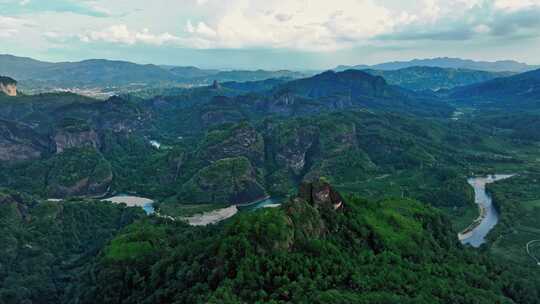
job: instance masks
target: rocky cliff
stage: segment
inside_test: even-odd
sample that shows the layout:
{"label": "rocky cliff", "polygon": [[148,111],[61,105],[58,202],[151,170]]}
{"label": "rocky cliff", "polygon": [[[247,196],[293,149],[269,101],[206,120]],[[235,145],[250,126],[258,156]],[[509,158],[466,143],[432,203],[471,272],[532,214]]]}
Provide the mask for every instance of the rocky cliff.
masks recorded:
{"label": "rocky cliff", "polygon": [[299,189],[298,198],[305,201],[314,206],[321,208],[330,208],[336,210],[340,210],[344,208],[344,201],[341,195],[336,191],[332,188],[330,184],[323,180],[320,179],[312,182],[307,182],[302,184]]}
{"label": "rocky cliff", "polygon": [[0,162],[7,162],[11,163],[15,162],[39,159],[48,152],[48,147],[49,143],[47,138],[22,125],[16,123],[0,120]]}
{"label": "rocky cliff", "polygon": [[60,198],[78,196],[102,196],[108,191],[113,179],[113,172],[110,164],[103,156],[100,152],[91,147],[86,147],[78,148],[69,149],[55,156],[49,160],[51,169],[48,173],[47,188],[47,193],[49,197]]}
{"label": "rocky cliff", "polygon": [[258,180],[256,172],[246,157],[238,157],[236,158],[228,158],[219,160],[204,168],[195,174],[193,178],[183,185],[178,198],[184,201],[194,203],[246,204],[267,196],[265,189]]}
{"label": "rocky cliff", "polygon": [[241,123],[235,126],[212,131],[208,133],[198,152],[198,158],[212,161],[216,161],[221,159],[237,157],[246,157],[254,165],[261,165],[264,161],[264,141],[262,135],[258,133],[254,127],[246,123]]}
{"label": "rocky cliff", "polygon": [[99,148],[100,144],[99,138],[97,133],[93,130],[88,130],[84,131],[76,132],[64,131],[60,131],[55,135],[54,140],[56,147],[56,153],[61,153],[67,149],[74,148],[81,148],[86,147]]}
{"label": "rocky cliff", "polygon": [[11,78],[7,77],[0,76],[0,92],[2,92],[7,95],[12,97],[17,96],[17,81]]}

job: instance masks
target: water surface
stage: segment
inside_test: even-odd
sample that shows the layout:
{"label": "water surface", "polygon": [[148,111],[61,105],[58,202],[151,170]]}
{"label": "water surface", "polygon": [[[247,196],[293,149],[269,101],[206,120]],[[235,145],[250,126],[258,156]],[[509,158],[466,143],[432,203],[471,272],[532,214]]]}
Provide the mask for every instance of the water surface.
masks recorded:
{"label": "water surface", "polygon": [[253,211],[258,209],[265,208],[276,207],[280,205],[281,199],[277,198],[266,198],[266,199],[255,202],[251,204],[238,206],[241,211]]}
{"label": "water surface", "polygon": [[512,177],[514,175],[491,175],[486,177],[476,177],[468,179],[468,183],[474,188],[475,196],[475,201],[479,206],[479,210],[483,210],[479,218],[477,220],[481,222],[473,229],[469,232],[462,234],[467,237],[461,238],[461,242],[472,246],[473,247],[479,247],[486,242],[486,236],[495,226],[499,220],[499,215],[496,209],[493,205],[493,200],[486,190],[486,185],[498,181]]}

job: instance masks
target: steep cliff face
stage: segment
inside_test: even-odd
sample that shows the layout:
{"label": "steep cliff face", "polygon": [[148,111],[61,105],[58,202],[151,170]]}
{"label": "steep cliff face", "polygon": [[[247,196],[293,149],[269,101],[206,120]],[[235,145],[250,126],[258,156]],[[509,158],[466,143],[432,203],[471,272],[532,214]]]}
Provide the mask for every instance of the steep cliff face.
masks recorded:
{"label": "steep cliff face", "polygon": [[298,176],[302,174],[308,162],[308,152],[317,145],[318,139],[318,129],[312,126],[302,126],[298,123],[293,125],[280,125],[273,130],[270,131],[270,136],[267,141],[270,145],[271,144],[275,154],[275,161],[278,166],[287,170]]}
{"label": "steep cliff face", "polygon": [[11,162],[9,163],[38,159],[48,152],[49,143],[47,139],[24,126],[11,122],[0,120],[0,162]]}
{"label": "steep cliff face", "polygon": [[13,79],[8,77],[4,77],[0,76],[0,92],[2,92],[7,95],[12,97],[17,96],[17,82]]}
{"label": "steep cliff face", "polygon": [[179,195],[179,200],[194,203],[242,204],[251,202],[258,199],[264,198],[267,194],[263,187],[259,182],[257,178],[256,172],[246,157],[232,158],[222,159],[201,170],[189,181],[183,185]]}
{"label": "steep cliff face", "polygon": [[237,126],[223,130],[216,130],[209,133],[200,148],[198,154],[199,158],[214,161],[221,159],[235,157],[247,157],[253,165],[261,165],[264,161],[264,141],[262,135],[258,133],[254,127],[248,124],[239,124]]}
{"label": "steep cliff face", "polygon": [[56,153],[61,153],[67,149],[74,148],[78,148],[89,147],[97,149],[100,147],[100,142],[98,134],[93,130],[89,130],[85,131],[76,132],[64,131],[60,131],[54,136],[54,140],[56,148]]}
{"label": "steep cliff face", "polygon": [[298,199],[304,200],[310,204],[319,208],[330,208],[336,210],[340,210],[344,208],[344,201],[340,194],[332,188],[330,184],[322,180],[318,180],[316,181],[302,184],[299,189]]}
{"label": "steep cliff face", "polygon": [[51,169],[48,174],[48,179],[47,192],[50,197],[60,198],[78,196],[102,196],[108,191],[113,179],[112,169],[110,164],[99,152],[92,148],[87,147],[78,149],[69,149],[60,154],[54,156],[50,161]]}

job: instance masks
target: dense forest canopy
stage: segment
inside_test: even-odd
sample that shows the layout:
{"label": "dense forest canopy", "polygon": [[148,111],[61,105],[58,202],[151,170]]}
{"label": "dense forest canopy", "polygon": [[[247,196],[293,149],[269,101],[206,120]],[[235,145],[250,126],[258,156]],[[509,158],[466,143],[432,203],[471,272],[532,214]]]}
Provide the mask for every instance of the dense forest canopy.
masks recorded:
{"label": "dense forest canopy", "polygon": [[[22,94],[9,98],[0,94],[0,241],[0,303],[430,303],[538,303],[540,287],[532,257],[525,250],[526,243],[537,238],[540,159],[539,129],[540,109],[534,94],[538,70],[461,88],[429,92],[396,87],[389,75],[413,83],[427,77],[440,84],[455,82],[454,73],[490,79],[500,74],[411,68],[407,71],[377,73],[352,70],[328,72],[295,80],[284,70],[279,79],[258,81],[268,73],[259,70],[249,82],[232,82],[192,88],[160,88],[99,100],[70,93]],[[456,233],[471,224],[478,215],[474,191],[466,181],[469,176],[508,172],[517,176],[487,186],[501,217],[480,250],[460,245]],[[283,202],[280,208],[242,209],[232,218],[213,225],[197,227],[186,224],[186,215],[264,200],[268,198]],[[117,194],[141,195],[154,199],[155,215],[145,216],[141,208],[104,202],[99,199]],[[520,108],[511,106],[505,96],[514,96],[527,91]],[[216,72],[188,70],[202,78]],[[225,75],[239,81],[246,74],[233,72]],[[115,67],[141,68],[117,61]],[[86,62],[100,67],[108,62]],[[72,64],[65,73],[81,68]],[[148,66],[158,74],[162,73],[157,66]],[[164,74],[182,73],[181,68]]]}

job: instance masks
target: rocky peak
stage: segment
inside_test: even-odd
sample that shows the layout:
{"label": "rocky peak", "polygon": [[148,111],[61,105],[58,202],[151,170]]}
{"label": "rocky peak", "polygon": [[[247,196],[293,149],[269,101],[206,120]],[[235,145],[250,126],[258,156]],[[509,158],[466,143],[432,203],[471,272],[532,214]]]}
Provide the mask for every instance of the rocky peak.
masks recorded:
{"label": "rocky peak", "polygon": [[37,159],[41,158],[49,149],[49,139],[35,132],[31,129],[23,125],[6,121],[0,120],[0,162],[14,163],[15,162]]}
{"label": "rocky peak", "polygon": [[298,197],[299,198],[306,201],[312,205],[316,207],[327,207],[331,208],[335,210],[340,210],[344,208],[344,201],[340,194],[336,191],[333,188],[330,184],[320,179],[318,181],[310,182],[305,182],[300,185]]}
{"label": "rocky peak", "polygon": [[220,83],[216,80],[214,80],[212,85],[211,88],[215,90],[217,90],[221,89],[221,87]]}
{"label": "rocky peak", "polygon": [[6,77],[0,76],[0,92],[2,92],[7,95],[12,97],[17,96],[17,81],[9,77]]}

